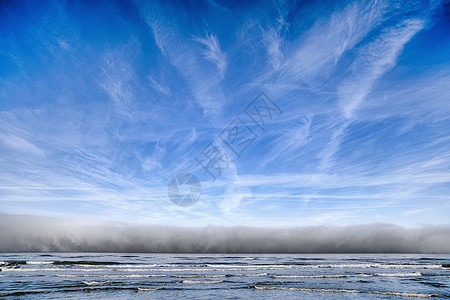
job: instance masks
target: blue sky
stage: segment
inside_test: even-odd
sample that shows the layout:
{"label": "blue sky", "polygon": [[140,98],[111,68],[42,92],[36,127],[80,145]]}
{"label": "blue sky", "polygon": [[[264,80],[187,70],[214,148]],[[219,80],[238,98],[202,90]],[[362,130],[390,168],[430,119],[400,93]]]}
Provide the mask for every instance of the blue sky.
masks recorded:
{"label": "blue sky", "polygon": [[[450,4],[438,1],[263,1],[259,3],[212,0],[167,2],[135,1],[1,1],[0,9],[0,213],[7,213],[178,225],[253,225],[257,226],[340,225],[383,222],[412,226],[423,224],[449,225],[450,208]],[[188,207],[175,206],[168,198],[167,185],[172,177],[181,173],[193,173],[200,180],[203,191],[199,201]],[[238,157],[224,142],[232,122],[241,122],[253,137]],[[222,168],[214,180],[197,162],[211,149],[220,149]],[[260,128],[247,113],[262,97],[277,110],[265,111],[264,126]]]}

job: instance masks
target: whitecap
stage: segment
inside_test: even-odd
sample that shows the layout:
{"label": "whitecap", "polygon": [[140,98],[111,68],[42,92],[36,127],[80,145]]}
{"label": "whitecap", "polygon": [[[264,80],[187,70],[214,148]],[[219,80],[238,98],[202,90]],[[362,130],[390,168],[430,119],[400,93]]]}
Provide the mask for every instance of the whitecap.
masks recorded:
{"label": "whitecap", "polygon": [[53,264],[53,261],[27,261],[26,264],[29,265],[48,265]]}
{"label": "whitecap", "polygon": [[386,277],[410,277],[417,276],[421,276],[423,275],[419,272],[412,272],[410,273],[374,273],[375,276]]}
{"label": "whitecap", "polygon": [[254,286],[255,289],[260,290],[286,290],[293,291],[316,292],[331,292],[354,293],[363,293],[376,294],[396,296],[405,297],[428,298],[438,296],[435,294],[420,293],[402,292],[392,292],[376,291],[360,290],[340,289],[336,289],[314,288],[299,288],[291,287],[269,286]]}
{"label": "whitecap", "polygon": [[172,277],[179,278],[219,278],[228,276],[226,274],[222,274],[206,275],[200,275],[196,274],[198,275],[172,275]]}
{"label": "whitecap", "polygon": [[140,291],[156,291],[161,289],[163,288],[158,287],[160,288],[151,288],[137,287],[137,290]]}
{"label": "whitecap", "polygon": [[89,277],[108,278],[148,278],[161,277],[165,277],[168,275],[158,274],[126,274],[108,275],[88,274],[82,274],[78,275],[70,274],[56,274],[57,277]]}
{"label": "whitecap", "polygon": [[207,264],[207,267],[218,268],[222,268],[226,269],[233,268],[252,269],[274,269],[272,268],[281,269],[287,269],[295,267],[295,265],[260,265],[255,264],[245,265],[229,264],[231,265],[215,264]]}
{"label": "whitecap", "polygon": [[217,284],[223,282],[222,280],[203,281],[199,280],[183,280],[183,283],[188,284]]}
{"label": "whitecap", "polygon": [[320,275],[274,275],[273,278],[278,279],[304,278],[338,278],[359,277],[370,277],[374,276],[385,277],[403,277],[422,276],[422,274],[418,272],[412,272],[408,273],[385,273],[363,274],[342,274]]}
{"label": "whitecap", "polygon": [[255,277],[260,277],[267,276],[267,273],[255,273],[253,274],[251,273],[247,274],[237,274],[237,276]]}
{"label": "whitecap", "polygon": [[84,284],[89,285],[103,285],[108,284],[111,282],[107,281],[82,281]]}
{"label": "whitecap", "polygon": [[[344,278],[349,277],[352,275],[337,274],[335,275],[274,275],[273,278],[280,279],[299,278]],[[358,276],[357,274],[356,276]]]}
{"label": "whitecap", "polygon": [[372,268],[393,269],[441,269],[443,265],[433,265],[411,264],[335,264],[325,265],[321,264],[323,265],[305,265],[297,267],[299,268]]}

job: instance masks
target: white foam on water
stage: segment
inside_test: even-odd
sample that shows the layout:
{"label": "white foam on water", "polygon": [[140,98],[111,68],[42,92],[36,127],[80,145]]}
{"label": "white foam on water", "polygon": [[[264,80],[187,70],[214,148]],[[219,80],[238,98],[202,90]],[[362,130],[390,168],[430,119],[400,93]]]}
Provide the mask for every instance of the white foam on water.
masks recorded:
{"label": "white foam on water", "polygon": [[260,277],[267,276],[267,273],[255,273],[253,274],[251,273],[247,274],[237,274],[237,276],[255,277]]}
{"label": "white foam on water", "polygon": [[269,270],[280,270],[277,268],[261,268],[257,267],[259,268],[182,268],[160,269],[127,269],[123,271],[137,272],[141,272],[145,271],[152,272],[158,271],[156,272],[211,272],[216,271],[220,272],[239,271],[248,271]]}
{"label": "white foam on water", "polygon": [[[352,275],[337,274],[338,275],[274,275],[273,278],[280,279],[299,278],[346,278],[352,276]],[[359,276],[357,275],[353,275],[354,276]]]}
{"label": "white foam on water", "polygon": [[213,275],[172,275],[172,277],[179,278],[218,278],[225,277],[228,275],[224,274],[217,274]]}
{"label": "white foam on water", "polygon": [[51,271],[61,271],[61,269],[57,268],[0,268],[1,270],[1,272],[28,272]]}
{"label": "white foam on water", "polygon": [[335,264],[301,265],[296,264],[280,265],[243,265],[233,264],[229,265],[215,264],[207,264],[206,266],[211,268],[222,269],[248,269],[261,270],[266,269],[270,270],[283,269],[306,269],[329,268],[338,268],[342,269],[353,268],[359,269],[358,268],[364,269],[369,268],[392,269],[443,269],[442,265],[435,265],[413,264]]}
{"label": "white foam on water", "polygon": [[70,268],[66,268],[68,269],[63,268],[59,269],[59,268],[56,270],[61,271],[67,271],[84,272],[107,272],[116,271],[114,270],[102,268],[76,268],[78,269]]}
{"label": "white foam on water", "polygon": [[79,266],[96,269],[94,268],[106,268],[110,269],[125,268],[133,269],[134,268],[139,269],[146,268],[165,267],[168,265],[148,264],[118,264],[106,265],[101,264],[97,265],[85,264],[76,264]]}
{"label": "white foam on water", "polygon": [[67,271],[78,272],[188,272],[192,271],[193,272],[224,271],[244,271],[267,270],[271,270],[271,268],[229,268],[225,269],[221,268],[173,268],[169,269],[163,268],[147,268],[143,269],[127,268],[122,269],[120,268],[109,269],[103,268],[64,268],[56,267],[54,268],[0,268],[0,270],[4,271],[13,272],[29,272],[50,271],[54,271],[63,272]]}
{"label": "white foam on water", "polygon": [[103,285],[108,284],[111,282],[107,281],[82,281],[84,284],[89,285]]}
{"label": "white foam on water", "polygon": [[163,288],[158,287],[160,288],[151,288],[137,287],[137,290],[140,291],[156,291],[161,289]]}
{"label": "white foam on water", "polygon": [[342,274],[320,275],[274,275],[273,278],[278,279],[303,278],[338,278],[359,277],[370,277],[374,276],[385,277],[407,277],[422,276],[422,274],[418,272],[411,272],[409,273],[384,273],[362,274]]}
{"label": "white foam on water", "polygon": [[302,265],[297,267],[300,268],[371,268],[392,269],[442,269],[442,265],[431,265],[411,264],[331,264],[327,265]]}
{"label": "white foam on water", "polygon": [[409,273],[374,273],[375,276],[388,277],[408,277],[421,276],[423,275],[419,272],[413,272]]}
{"label": "white foam on water", "polygon": [[147,278],[162,277],[166,277],[167,275],[152,274],[148,275],[140,274],[125,274],[111,275],[107,275],[87,274],[83,274],[77,275],[69,274],[71,275],[65,274],[56,274],[57,277],[91,277],[110,278]]}
{"label": "white foam on water", "polygon": [[53,264],[53,261],[27,261],[26,264],[29,265],[47,265],[51,264],[49,265]]}
{"label": "white foam on water", "polygon": [[[125,274],[121,275],[102,275],[98,277],[115,278],[150,278],[161,277],[165,277],[168,275],[158,274],[145,274],[147,275],[141,274]],[[92,275],[95,276],[97,275]]]}
{"label": "white foam on water", "polygon": [[401,292],[394,292],[372,291],[360,290],[338,289],[333,289],[311,288],[300,288],[290,287],[268,286],[255,286],[255,289],[260,290],[285,290],[294,291],[317,292],[331,292],[336,293],[334,292],[351,293],[364,293],[375,294],[388,295],[405,297],[428,298],[438,296],[434,294],[419,293]]}
{"label": "white foam on water", "polygon": [[217,284],[223,282],[222,280],[205,281],[197,280],[183,280],[183,283],[186,284]]}
{"label": "white foam on water", "polygon": [[245,269],[249,268],[254,269],[267,269],[272,268],[287,269],[295,267],[295,265],[252,265],[236,265],[232,264],[228,265],[218,264],[208,264],[205,266],[215,268],[222,268],[226,269],[233,268],[241,268]]}

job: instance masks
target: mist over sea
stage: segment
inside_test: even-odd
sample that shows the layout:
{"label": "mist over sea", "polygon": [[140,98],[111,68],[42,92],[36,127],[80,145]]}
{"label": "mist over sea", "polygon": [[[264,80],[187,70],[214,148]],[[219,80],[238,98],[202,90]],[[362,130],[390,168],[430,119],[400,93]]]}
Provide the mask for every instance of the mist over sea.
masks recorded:
{"label": "mist over sea", "polygon": [[116,253],[120,252],[166,253],[310,253],[450,253],[450,228],[446,226],[428,226],[406,227],[382,223],[345,226],[311,226],[277,227],[225,226],[201,226],[197,227],[157,225],[140,225],[118,222],[95,222],[27,215],[0,214],[0,252],[99,252]]}
{"label": "mist over sea", "polygon": [[125,253],[120,254],[102,253],[12,253],[0,255],[0,297],[7,299],[132,299],[296,299],[307,299],[313,297],[324,299],[359,299],[450,298],[450,255],[412,254],[147,254]]}

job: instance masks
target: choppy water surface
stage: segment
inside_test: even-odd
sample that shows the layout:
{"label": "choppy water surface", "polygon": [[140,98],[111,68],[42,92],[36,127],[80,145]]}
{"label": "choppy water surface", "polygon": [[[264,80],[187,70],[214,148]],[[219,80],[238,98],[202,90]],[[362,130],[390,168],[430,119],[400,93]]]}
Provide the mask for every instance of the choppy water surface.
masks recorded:
{"label": "choppy water surface", "polygon": [[368,255],[364,254],[328,255],[260,255],[148,254],[20,254],[0,254],[0,297],[6,298],[37,299],[96,299],[100,298],[119,299],[136,298],[169,299],[177,298],[192,299],[239,299],[250,298],[265,299],[284,298],[288,299],[316,297],[322,299],[342,299],[357,298],[378,299],[425,298],[446,299],[450,298],[450,255]]}

